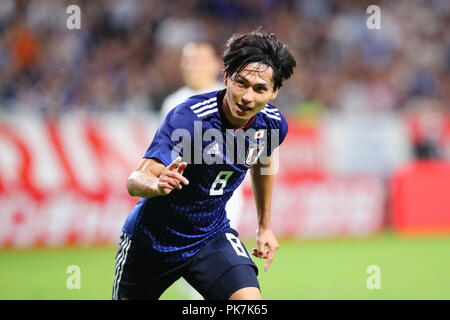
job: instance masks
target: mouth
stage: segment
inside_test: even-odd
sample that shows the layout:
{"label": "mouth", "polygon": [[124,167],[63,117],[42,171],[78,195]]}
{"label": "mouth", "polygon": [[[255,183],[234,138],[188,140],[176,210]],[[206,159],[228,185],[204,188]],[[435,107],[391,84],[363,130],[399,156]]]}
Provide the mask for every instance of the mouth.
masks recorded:
{"label": "mouth", "polygon": [[236,103],[236,104],[238,111],[242,112],[240,113],[245,113],[252,110],[252,108],[241,105],[243,104]]}

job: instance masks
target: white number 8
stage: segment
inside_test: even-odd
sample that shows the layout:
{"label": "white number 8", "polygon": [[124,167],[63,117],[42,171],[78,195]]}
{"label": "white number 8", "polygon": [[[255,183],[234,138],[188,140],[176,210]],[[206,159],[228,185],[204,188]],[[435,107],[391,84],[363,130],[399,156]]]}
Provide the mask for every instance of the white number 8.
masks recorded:
{"label": "white number 8", "polygon": [[[217,176],[211,187],[209,195],[214,196],[223,195],[223,190],[226,186],[228,180],[231,176],[233,173],[233,171],[221,171]],[[216,190],[216,188],[218,184],[220,184],[220,188]]]}
{"label": "white number 8", "polygon": [[230,233],[226,233],[226,236],[228,240],[232,246],[235,251],[237,255],[249,258],[241,242],[240,241],[234,234]]}

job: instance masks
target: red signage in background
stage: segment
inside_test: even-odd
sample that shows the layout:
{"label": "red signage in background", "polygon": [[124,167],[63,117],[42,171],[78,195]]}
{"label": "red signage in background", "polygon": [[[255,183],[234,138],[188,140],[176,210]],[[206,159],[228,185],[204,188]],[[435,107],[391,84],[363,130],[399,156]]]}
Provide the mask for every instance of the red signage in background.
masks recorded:
{"label": "red signage in background", "polygon": [[0,247],[15,247],[48,246],[70,244],[113,243],[117,241],[123,222],[137,200],[128,196],[126,189],[126,180],[131,171],[135,169],[147,147],[154,127],[152,119],[147,117],[134,118],[117,116],[90,117],[72,114],[55,120],[48,120],[22,115],[11,115],[0,119]]}
{"label": "red signage in background", "polygon": [[[126,189],[126,180],[131,171],[137,167],[157,127],[151,115],[135,117],[113,114],[97,116],[76,114],[70,114],[54,120],[47,120],[36,117],[14,114],[0,117],[0,247],[58,246],[68,244],[84,245],[117,242],[126,217],[138,199],[129,196]],[[307,128],[296,125],[291,120],[289,134],[279,150],[279,170],[273,196],[272,225],[278,235],[308,238],[342,235],[357,236],[372,234],[380,229],[383,223],[384,191],[381,178],[375,175],[364,174],[340,175],[335,172],[327,172],[325,163],[333,156],[325,147],[323,130],[319,128]],[[237,230],[245,237],[254,237],[256,226],[256,211],[248,180],[246,180],[246,201]]]}
{"label": "red signage in background", "polygon": [[429,160],[422,160],[406,165],[401,168],[393,175],[392,180],[391,199],[392,197],[392,217],[394,226],[397,231],[404,234],[450,232],[450,163],[447,161]]}
{"label": "red signage in background", "polygon": [[[282,237],[293,237],[305,239],[338,236],[366,236],[379,232],[383,225],[384,199],[384,189],[378,178],[373,176],[360,176],[358,177],[328,177],[321,180],[310,180],[286,181],[281,178],[276,181],[276,186],[274,190],[272,209],[272,226],[276,234]],[[239,230],[241,235],[254,236],[257,224],[254,201],[250,201],[252,196],[250,190],[247,195],[247,199]]]}
{"label": "red signage in background", "polygon": [[418,100],[418,106],[406,114],[405,121],[408,125],[410,140],[416,156],[419,160],[405,164],[396,170],[393,174],[391,181],[390,197],[392,202],[391,209],[392,220],[395,230],[403,234],[450,232],[450,115],[439,107],[431,100]]}
{"label": "red signage in background", "polygon": [[[332,153],[326,149],[325,137],[320,127],[305,127],[290,121],[289,126],[289,132],[279,151],[279,170],[277,175],[273,192],[272,215],[272,226],[276,234],[282,237],[293,237],[305,239],[339,236],[367,236],[380,231],[384,222],[385,187],[380,177],[374,174],[359,174],[345,175],[327,171],[327,164]],[[254,237],[257,224],[256,211],[249,179],[245,179],[246,203],[240,222],[239,233],[247,237]]]}
{"label": "red signage in background", "polygon": [[322,180],[326,174],[326,161],[325,138],[321,129],[317,126],[305,126],[289,119],[289,132],[279,150],[279,175],[283,177],[283,181],[316,180]]}

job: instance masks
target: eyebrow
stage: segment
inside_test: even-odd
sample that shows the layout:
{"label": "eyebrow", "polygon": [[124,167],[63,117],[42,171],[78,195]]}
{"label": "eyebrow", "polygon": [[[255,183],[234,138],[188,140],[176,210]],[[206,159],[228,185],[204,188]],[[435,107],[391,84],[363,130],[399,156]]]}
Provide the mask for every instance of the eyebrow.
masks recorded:
{"label": "eyebrow", "polygon": [[[271,87],[270,86],[270,85],[267,81],[260,77],[264,82],[253,84],[253,86],[261,86],[267,88]],[[236,81],[239,78],[244,80],[248,83],[250,83],[250,81],[245,77],[240,74],[236,74],[235,79]]]}

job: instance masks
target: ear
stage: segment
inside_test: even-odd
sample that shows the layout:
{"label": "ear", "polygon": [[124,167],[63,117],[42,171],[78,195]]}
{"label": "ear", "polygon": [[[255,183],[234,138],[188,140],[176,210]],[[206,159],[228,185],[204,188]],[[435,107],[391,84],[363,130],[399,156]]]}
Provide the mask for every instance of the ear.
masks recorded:
{"label": "ear", "polygon": [[225,73],[224,75],[223,82],[225,86],[227,85],[228,75]]}
{"label": "ear", "polygon": [[279,89],[278,91],[278,89],[274,91],[273,92],[271,98],[271,100],[273,100],[277,97]]}

